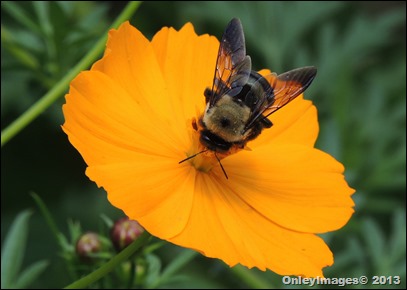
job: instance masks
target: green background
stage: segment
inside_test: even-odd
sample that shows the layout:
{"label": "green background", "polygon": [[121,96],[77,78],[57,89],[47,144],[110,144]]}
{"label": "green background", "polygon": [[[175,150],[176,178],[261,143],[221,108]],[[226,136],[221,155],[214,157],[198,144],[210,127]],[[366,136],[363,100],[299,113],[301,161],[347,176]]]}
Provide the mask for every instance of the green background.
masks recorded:
{"label": "green background", "polygon": [[[247,51],[252,57],[254,69],[268,68],[279,73],[305,65],[315,65],[318,69],[318,76],[305,94],[305,98],[312,100],[318,109],[320,132],[316,146],[332,155],[344,164],[346,180],[355,190],[356,211],[348,224],[340,230],[323,235],[335,256],[335,264],[324,271],[326,277],[401,276],[402,285],[386,285],[349,286],[345,288],[406,288],[406,212],[405,205],[406,181],[406,2],[293,2],[144,2],[130,21],[150,39],[163,26],[172,26],[178,29],[186,22],[192,22],[198,34],[208,33],[220,38],[227,23],[233,17],[241,18],[245,32]],[[105,192],[87,179],[84,173],[86,166],[79,154],[68,141],[60,126],[64,123],[61,107],[64,101],[63,96],[1,149],[1,229],[2,245],[12,222],[20,212],[28,208],[34,210],[29,222],[28,242],[24,250],[23,268],[39,260],[48,260],[50,264],[45,271],[29,288],[62,288],[71,282],[65,272],[65,265],[59,254],[59,248],[30,194],[34,192],[41,197],[50,210],[63,233],[68,233],[67,220],[79,221],[83,230],[99,230],[103,213],[113,219],[123,217],[122,213],[107,202]],[[103,34],[127,2],[56,2],[45,3],[21,2],[8,5],[1,3],[1,126],[3,130],[59,81],[80,59]],[[238,278],[220,261],[199,256],[179,271],[184,278],[161,287],[184,288],[244,288],[249,286]],[[156,252],[164,267],[184,249],[168,244]],[[309,288],[282,284],[281,277],[273,273],[252,271],[276,287],[291,288]]]}

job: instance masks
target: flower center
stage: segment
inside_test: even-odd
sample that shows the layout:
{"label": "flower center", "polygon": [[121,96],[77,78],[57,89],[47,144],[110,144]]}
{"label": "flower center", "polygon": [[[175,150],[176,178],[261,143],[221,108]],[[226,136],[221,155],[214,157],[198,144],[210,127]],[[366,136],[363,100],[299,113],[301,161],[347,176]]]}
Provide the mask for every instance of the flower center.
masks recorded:
{"label": "flower center", "polygon": [[209,150],[203,146],[199,140],[200,136],[200,131],[197,124],[196,119],[193,119],[192,122],[191,139],[192,143],[190,148],[188,151],[187,155],[191,157],[188,161],[196,170],[207,173],[211,170],[214,165],[218,163],[217,159],[214,152]]}
{"label": "flower center", "polygon": [[241,149],[236,146],[232,146],[232,148],[225,153],[216,152],[211,150],[204,146],[200,141],[200,136],[202,128],[197,124],[196,119],[192,119],[191,142],[191,146],[187,154],[189,157],[180,162],[188,161],[197,171],[208,173],[214,166],[218,166],[220,165],[227,179],[227,175],[220,161],[224,158],[241,150]]}
{"label": "flower center", "polygon": [[213,151],[207,151],[203,153],[202,153],[191,159],[191,164],[196,170],[207,173],[211,170],[214,165],[218,164],[218,160],[216,158]]}

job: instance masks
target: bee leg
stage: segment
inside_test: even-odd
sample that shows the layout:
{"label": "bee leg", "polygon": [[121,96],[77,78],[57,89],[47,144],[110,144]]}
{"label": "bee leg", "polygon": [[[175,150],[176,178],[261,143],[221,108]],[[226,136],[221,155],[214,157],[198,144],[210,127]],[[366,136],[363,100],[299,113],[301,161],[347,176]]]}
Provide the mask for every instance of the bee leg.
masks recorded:
{"label": "bee leg", "polygon": [[255,123],[251,130],[250,134],[247,137],[246,141],[252,140],[259,136],[264,128],[269,128],[273,125],[271,121],[270,120],[266,118],[261,118],[258,123]]}
{"label": "bee leg", "polygon": [[192,122],[192,126],[195,131],[199,130],[198,129],[198,127],[197,122],[195,118],[193,118]]}
{"label": "bee leg", "polygon": [[264,128],[270,128],[273,124],[270,120],[264,117],[264,118],[261,119],[261,124],[262,124]]}
{"label": "bee leg", "polygon": [[213,94],[211,89],[207,88],[204,90],[204,94],[206,103],[208,103],[210,99],[211,99]]}

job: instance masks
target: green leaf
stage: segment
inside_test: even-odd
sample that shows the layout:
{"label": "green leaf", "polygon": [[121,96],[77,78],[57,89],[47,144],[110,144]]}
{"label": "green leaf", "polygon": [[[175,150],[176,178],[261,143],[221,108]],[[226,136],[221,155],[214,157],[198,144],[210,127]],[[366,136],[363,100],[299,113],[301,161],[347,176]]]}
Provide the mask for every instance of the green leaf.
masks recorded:
{"label": "green leaf", "polygon": [[2,26],[1,29],[1,35],[2,45],[21,63],[25,66],[33,70],[37,69],[39,67],[39,63],[38,61],[32,53],[18,45],[14,40],[14,36],[11,31],[9,31],[6,27]]}
{"label": "green leaf", "polygon": [[38,261],[31,265],[26,269],[22,272],[17,281],[15,284],[15,287],[20,289],[25,288],[31,284],[34,280],[38,278],[38,277],[45,269],[49,264],[47,261]]}
{"label": "green leaf", "polygon": [[114,222],[111,218],[104,214],[101,214],[100,217],[103,221],[106,227],[108,228],[112,228],[114,224]]}
{"label": "green leaf", "polygon": [[31,212],[27,210],[25,210],[18,215],[14,221],[5,239],[2,250],[1,265],[1,289],[13,287],[16,280],[22,264],[24,255],[28,231],[28,223]]}
{"label": "green leaf", "polygon": [[148,267],[145,283],[146,288],[156,288],[155,286],[160,284],[157,284],[157,281],[160,281],[161,261],[156,255],[152,254],[148,254],[147,256],[146,254],[146,259]]}
{"label": "green leaf", "polygon": [[389,248],[389,254],[388,259],[395,264],[399,261],[404,257],[404,262],[405,262],[406,252],[406,214],[404,210],[399,210],[394,213],[392,224],[392,235],[390,236],[388,250]]}
{"label": "green leaf", "polygon": [[[198,254],[196,251],[191,250],[183,249],[181,253],[174,259],[172,261],[163,271],[162,275],[159,278],[158,274],[156,277],[150,277],[150,267],[147,279],[147,288],[156,288],[161,285],[168,282],[173,275],[179,270],[194,259]],[[155,273],[151,274],[155,275]]]}
{"label": "green leaf", "polygon": [[51,213],[43,201],[37,193],[31,192],[31,195],[34,200],[39,208],[44,218],[55,237],[57,241],[59,239],[58,237],[60,232],[53,217],[52,217]]}
{"label": "green leaf", "polygon": [[369,252],[370,253],[374,268],[375,267],[379,267],[383,257],[385,253],[385,243],[386,243],[384,235],[377,224],[373,220],[367,219],[363,224],[362,232]]}
{"label": "green leaf", "polygon": [[180,269],[193,260],[198,254],[198,252],[191,250],[183,249],[182,251],[164,270],[161,278],[164,280],[170,277]]}
{"label": "green leaf", "polygon": [[231,272],[248,286],[252,289],[275,289],[276,287],[269,282],[262,278],[261,274],[256,273],[256,270],[247,268],[247,267],[241,265],[237,265],[231,268]]}
{"label": "green leaf", "polygon": [[68,244],[72,244],[75,245],[77,241],[82,234],[83,232],[80,222],[69,219],[68,222],[69,233],[70,239],[70,243]]}
{"label": "green leaf", "polygon": [[166,242],[164,241],[159,241],[155,243],[153,243],[151,244],[146,246],[143,250],[143,253],[147,254],[151,253],[160,248],[164,246],[165,244],[166,246]]}
{"label": "green leaf", "polygon": [[50,20],[50,17],[49,8],[50,3],[46,1],[34,1],[33,4],[34,10],[38,19],[36,20],[40,25],[42,31],[45,37],[47,37],[51,38],[53,33],[53,26]]}
{"label": "green leaf", "polygon": [[30,30],[34,31],[40,35],[41,31],[39,27],[35,21],[34,22],[22,7],[22,4],[11,1],[2,1],[1,6],[2,4],[2,10],[6,11],[9,15],[13,17],[16,22],[18,22]]}

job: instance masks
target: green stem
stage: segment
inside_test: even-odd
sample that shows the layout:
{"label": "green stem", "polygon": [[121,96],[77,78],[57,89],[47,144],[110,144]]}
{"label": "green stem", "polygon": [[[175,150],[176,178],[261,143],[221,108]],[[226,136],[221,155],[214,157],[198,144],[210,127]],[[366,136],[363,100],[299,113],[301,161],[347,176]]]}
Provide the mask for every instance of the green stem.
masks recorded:
{"label": "green stem", "polygon": [[130,264],[130,271],[127,287],[127,289],[132,289],[133,287],[135,276],[136,267],[136,263],[133,258]]}
{"label": "green stem", "polygon": [[[25,112],[1,132],[1,148],[5,144],[37,117],[43,112],[63,94],[68,88],[69,84],[78,73],[88,68],[97,58],[102,52],[105,46],[107,38],[107,32],[94,46],[87,55],[85,55],[79,63],[75,66],[48,92]],[[111,28],[117,28],[122,23],[133,15],[141,3],[140,1],[130,1],[114,22]]]}
{"label": "green stem", "polygon": [[100,279],[105,276],[117,267],[121,263],[125,261],[130,257],[142,246],[147,243],[151,235],[145,231],[142,235],[141,235],[131,244],[114,257],[108,262],[93,272],[84,277],[65,287],[64,289],[83,289],[92,283]]}
{"label": "green stem", "polygon": [[249,288],[254,289],[276,289],[271,284],[270,282],[263,279],[258,275],[251,270],[243,266],[239,265],[232,267],[231,271],[243,281]]}

